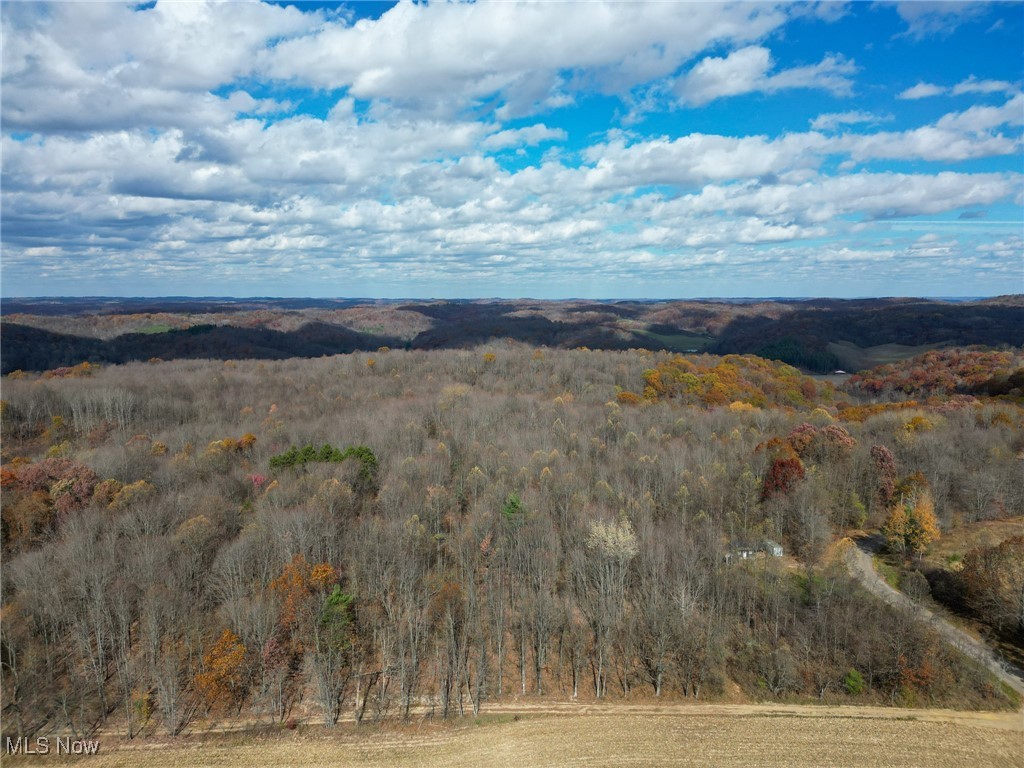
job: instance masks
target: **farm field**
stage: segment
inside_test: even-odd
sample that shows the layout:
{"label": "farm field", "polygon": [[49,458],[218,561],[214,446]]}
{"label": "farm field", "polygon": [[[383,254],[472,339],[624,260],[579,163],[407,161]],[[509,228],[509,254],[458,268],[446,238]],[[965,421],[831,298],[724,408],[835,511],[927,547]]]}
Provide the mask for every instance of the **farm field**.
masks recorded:
{"label": "farm field", "polygon": [[713,337],[702,335],[685,333],[669,334],[662,334],[647,330],[649,331],[639,331],[640,335],[665,345],[666,349],[676,352],[687,352],[693,350],[702,350],[714,342]]}
{"label": "farm field", "polygon": [[851,373],[872,368],[877,366],[906,360],[931,350],[945,346],[945,342],[912,346],[895,343],[891,343],[867,347],[861,347],[847,341],[830,342],[826,345],[827,351],[836,356],[843,369]]}
{"label": "farm field", "polygon": [[[596,706],[547,704],[512,708],[450,725],[426,722],[381,728],[343,726],[331,732],[319,728],[242,737],[234,734],[186,737],[170,742],[164,740],[121,742],[89,758],[89,766],[230,766],[270,766],[312,768],[323,766],[620,766],[624,765],[809,766],[1024,766],[1024,724],[1021,713],[983,713],[855,707],[832,708],[778,705],[732,705]],[[28,764],[28,759],[17,759],[10,764]]]}

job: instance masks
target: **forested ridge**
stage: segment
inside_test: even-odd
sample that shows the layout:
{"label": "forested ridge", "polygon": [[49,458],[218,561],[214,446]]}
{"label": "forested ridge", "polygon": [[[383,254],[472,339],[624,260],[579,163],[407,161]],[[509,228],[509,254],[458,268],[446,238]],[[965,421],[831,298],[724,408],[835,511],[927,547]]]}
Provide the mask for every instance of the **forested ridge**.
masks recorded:
{"label": "forested ridge", "polygon": [[[151,362],[116,366],[79,365],[48,373],[3,379],[2,643],[4,733],[90,732],[101,726],[176,734],[198,723],[236,716],[278,722],[400,719],[418,711],[445,717],[482,710],[501,697],[807,700],[999,708],[1014,702],[984,670],[942,642],[932,630],[860,590],[835,556],[836,542],[849,529],[880,529],[912,559],[936,537],[961,524],[1023,514],[1024,409],[1008,394],[920,391],[908,402],[891,386],[880,397],[812,380],[790,366],[753,357],[549,349],[504,342],[461,351],[380,350],[312,360]],[[1005,558],[978,556],[975,594],[998,588]],[[999,618],[1020,643],[1024,618],[1010,607]]]}
{"label": "forested ridge", "polygon": [[824,374],[839,368],[860,370],[862,355],[836,346],[837,342],[863,348],[897,344],[904,347],[984,345],[995,348],[1024,345],[1024,302],[1019,296],[958,303],[923,299],[711,301],[536,301],[532,300],[414,301],[243,299],[5,299],[0,334],[3,344],[2,372],[46,370],[85,362],[107,364],[160,359],[283,359],[287,357],[317,357],[387,347],[417,349],[463,349],[506,339],[537,346],[622,350],[639,348],[689,353],[705,350],[721,354],[753,354]]}

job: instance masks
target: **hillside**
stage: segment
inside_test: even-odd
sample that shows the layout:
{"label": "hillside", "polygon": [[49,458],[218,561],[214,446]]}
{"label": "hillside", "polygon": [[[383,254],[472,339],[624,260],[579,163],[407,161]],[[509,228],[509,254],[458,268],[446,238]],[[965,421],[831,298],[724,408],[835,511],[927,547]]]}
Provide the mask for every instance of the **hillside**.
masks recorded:
{"label": "hillside", "polygon": [[94,299],[5,300],[0,335],[3,346],[2,372],[44,370],[82,363],[119,363],[151,359],[280,359],[286,357],[312,357],[385,347],[413,349],[460,349],[498,340],[555,348],[628,349],[754,354],[814,372],[830,372],[841,367],[853,371],[919,354],[929,348],[967,345],[1024,346],[1024,307],[1014,296],[1000,299],[957,303],[909,299],[740,302],[684,301],[674,302],[500,301],[389,302],[350,300],[253,299]]}
{"label": "hillside", "polygon": [[[849,577],[833,543],[850,528],[877,528],[925,509],[933,536],[966,522],[1024,515],[1024,490],[1019,482],[1024,410],[982,394],[859,406],[787,365],[750,357],[680,356],[664,352],[557,350],[500,342],[469,350],[389,350],[304,360],[150,362],[5,378],[2,410],[4,727],[20,733],[108,731],[173,735],[238,717],[277,722],[401,722],[426,709],[439,718],[486,712],[512,697],[563,700],[760,701],[1008,709],[1019,703],[984,670],[913,616],[876,600]],[[1006,635],[1022,646],[1024,627],[1006,626]]]}

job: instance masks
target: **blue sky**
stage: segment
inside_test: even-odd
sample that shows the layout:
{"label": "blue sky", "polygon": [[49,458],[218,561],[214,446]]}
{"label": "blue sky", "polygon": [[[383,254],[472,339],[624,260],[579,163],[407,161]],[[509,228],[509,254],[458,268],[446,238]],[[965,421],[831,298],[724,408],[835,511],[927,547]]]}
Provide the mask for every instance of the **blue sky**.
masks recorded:
{"label": "blue sky", "polygon": [[2,162],[1,295],[226,295],[406,297],[667,298],[718,296],[992,295],[1024,292],[1024,4],[1002,2],[810,3],[359,3],[161,2],[153,3],[2,3]]}

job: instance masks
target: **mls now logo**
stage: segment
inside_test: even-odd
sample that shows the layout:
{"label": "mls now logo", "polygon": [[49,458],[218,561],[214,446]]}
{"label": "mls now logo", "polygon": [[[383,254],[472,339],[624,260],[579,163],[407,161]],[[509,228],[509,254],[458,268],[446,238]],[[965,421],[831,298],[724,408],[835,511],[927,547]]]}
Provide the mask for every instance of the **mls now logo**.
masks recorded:
{"label": "mls now logo", "polygon": [[46,755],[51,753],[73,755],[91,755],[96,754],[99,748],[99,742],[95,740],[73,740],[69,737],[57,737],[52,745],[50,737],[37,737],[33,739],[26,737],[18,737],[14,739],[7,737],[5,741],[5,753],[12,755],[22,754],[27,755],[37,754]]}

